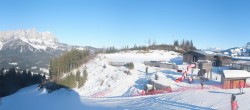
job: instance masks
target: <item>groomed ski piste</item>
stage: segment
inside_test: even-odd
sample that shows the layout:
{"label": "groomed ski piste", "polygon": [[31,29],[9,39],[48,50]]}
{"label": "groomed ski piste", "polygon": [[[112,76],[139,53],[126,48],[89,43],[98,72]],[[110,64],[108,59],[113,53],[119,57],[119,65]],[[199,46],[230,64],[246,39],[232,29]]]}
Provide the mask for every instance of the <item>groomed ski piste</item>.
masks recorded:
{"label": "groomed ski piste", "polygon": [[[12,95],[4,97],[0,99],[0,110],[153,110],[227,110],[231,110],[231,95],[239,93],[239,89],[222,89],[220,86],[220,75],[215,67],[213,70],[213,77],[210,81],[205,81],[203,89],[201,88],[199,79],[194,79],[193,83],[188,83],[187,79],[181,82],[175,82],[176,79],[182,76],[182,73],[176,71],[176,69],[170,69],[146,66],[143,62],[148,61],[156,61],[175,62],[178,66],[179,69],[184,69],[188,66],[182,63],[182,56],[178,53],[170,51],[158,50],[150,50],[149,52],[137,51],[131,51],[109,54],[100,54],[88,63],[76,69],[82,72],[86,67],[88,74],[88,79],[84,86],[80,88],[76,88],[72,90],[61,89],[48,94],[45,89],[39,90],[36,85],[30,86],[22,89]],[[156,94],[148,95],[142,94],[145,85],[150,79],[154,79],[156,73],[159,75],[159,82],[167,85],[171,87],[171,92],[165,91]],[[245,94],[235,96],[239,106],[239,110],[250,110],[250,88],[244,88]],[[128,69],[123,66],[111,66],[112,61],[119,64],[133,62],[134,64],[134,69],[129,70],[131,74],[127,74]],[[145,73],[145,68],[148,67],[148,74]],[[221,69],[228,69],[226,67]]]}

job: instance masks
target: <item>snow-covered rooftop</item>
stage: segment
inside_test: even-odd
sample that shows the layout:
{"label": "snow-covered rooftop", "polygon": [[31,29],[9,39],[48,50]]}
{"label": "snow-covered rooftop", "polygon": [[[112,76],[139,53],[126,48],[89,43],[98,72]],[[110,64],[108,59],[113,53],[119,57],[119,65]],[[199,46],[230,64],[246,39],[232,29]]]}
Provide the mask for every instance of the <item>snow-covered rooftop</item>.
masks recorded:
{"label": "snow-covered rooftop", "polygon": [[197,53],[205,56],[212,56],[214,55],[203,51],[193,50],[189,51],[188,51],[183,54],[187,54],[188,53],[189,54],[191,52]]}
{"label": "snow-covered rooftop", "polygon": [[244,70],[223,70],[223,71],[225,78],[250,78],[250,73]]}

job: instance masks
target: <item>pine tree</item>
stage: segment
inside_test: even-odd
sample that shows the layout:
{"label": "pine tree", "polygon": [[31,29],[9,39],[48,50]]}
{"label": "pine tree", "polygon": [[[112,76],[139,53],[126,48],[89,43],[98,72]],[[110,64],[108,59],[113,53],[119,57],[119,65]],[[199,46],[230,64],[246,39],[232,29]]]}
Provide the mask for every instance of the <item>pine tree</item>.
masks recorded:
{"label": "pine tree", "polygon": [[80,73],[79,69],[76,73],[76,81],[80,81],[80,76],[81,78]]}
{"label": "pine tree", "polygon": [[193,50],[194,50],[194,48],[192,40],[190,42],[190,49]]}
{"label": "pine tree", "polygon": [[137,46],[138,45],[134,44],[134,50],[137,50]]}
{"label": "pine tree", "polygon": [[[54,80],[56,82],[64,85],[70,87],[68,86],[73,87],[75,82],[79,80],[82,83],[81,78],[79,74],[67,76],[68,77],[64,79],[62,79],[61,78],[64,74],[62,73],[71,72],[73,69],[77,68],[84,63],[85,63],[91,59],[94,55],[92,54],[90,54],[89,50],[85,50],[81,51],[81,50],[72,49],[71,51],[65,53],[61,56],[56,58],[53,58],[50,62],[50,67],[49,71],[50,79]],[[114,46],[112,47],[110,47],[108,51],[111,52],[117,51]],[[74,76],[75,78],[72,77]],[[70,80],[68,81],[66,80]]]}
{"label": "pine tree", "polygon": [[184,49],[185,46],[184,39],[182,41],[181,47]]}
{"label": "pine tree", "polygon": [[88,74],[87,70],[85,69],[84,68],[83,76],[82,80],[83,78],[83,86],[87,80]]}
{"label": "pine tree", "polygon": [[185,42],[185,50],[188,51],[190,50],[190,43],[187,39]]}
{"label": "pine tree", "polygon": [[43,73],[42,82],[45,82],[46,80],[46,75],[44,74]]}
{"label": "pine tree", "polygon": [[190,46],[190,43],[187,39],[185,42],[185,46],[188,47]]}
{"label": "pine tree", "polygon": [[[28,79],[32,79],[32,75],[31,71],[28,71],[27,79],[28,77]],[[29,80],[28,83],[28,85],[32,84],[32,80]]]}
{"label": "pine tree", "polygon": [[179,44],[178,40],[175,40],[174,42],[174,46],[177,46],[178,48]]}
{"label": "pine tree", "polygon": [[3,75],[1,71],[0,74],[0,96],[4,96],[9,95],[14,93],[20,89],[27,86],[39,83],[41,83],[41,77],[43,77],[39,74],[34,74],[33,77],[30,71],[27,74],[26,70],[22,70],[24,71],[22,72],[18,70],[13,69],[15,68],[10,68],[9,71],[8,71]]}
{"label": "pine tree", "polygon": [[3,73],[4,69],[2,67],[2,70],[0,70],[0,88],[2,83],[3,84],[4,77]]}
{"label": "pine tree", "polygon": [[53,64],[52,59],[50,60],[49,73],[50,79],[51,79],[55,78],[53,76],[53,71],[52,73],[53,69],[53,66],[55,66],[51,64]]}
{"label": "pine tree", "polygon": [[4,82],[3,79],[4,81],[4,77],[2,72],[0,72],[0,87],[2,87]]}

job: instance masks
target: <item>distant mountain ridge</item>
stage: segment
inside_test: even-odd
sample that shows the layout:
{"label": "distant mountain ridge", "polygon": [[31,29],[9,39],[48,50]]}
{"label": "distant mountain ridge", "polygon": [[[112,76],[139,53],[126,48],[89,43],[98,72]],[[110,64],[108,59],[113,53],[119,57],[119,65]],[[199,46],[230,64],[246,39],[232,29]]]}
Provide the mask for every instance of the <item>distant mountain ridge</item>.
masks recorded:
{"label": "distant mountain ridge", "polygon": [[39,32],[34,29],[27,29],[29,30],[24,30],[4,31],[0,32],[0,68],[6,68],[6,69],[14,66],[23,69],[31,69],[31,71],[37,72],[41,72],[45,70],[46,70],[47,73],[49,71],[47,70],[50,59],[63,53],[72,49],[76,49],[83,50],[88,49],[91,51],[95,51],[98,49],[93,47],[87,46],[86,47],[80,46],[69,45],[67,44],[58,42],[58,39],[50,32]]}
{"label": "distant mountain ridge", "polygon": [[235,47],[231,48],[221,51],[222,53],[233,57],[244,56],[245,51],[246,52],[250,52],[250,42],[247,43],[247,44],[241,47]]}
{"label": "distant mountain ridge", "polygon": [[246,49],[250,50],[250,42],[249,42],[243,47]]}
{"label": "distant mountain ridge", "polygon": [[18,39],[24,42],[29,44],[33,47],[37,49],[56,48],[60,45],[58,45],[58,40],[56,39],[52,33],[48,32],[38,32],[34,29],[30,29],[28,30],[24,30],[8,31],[0,32],[0,46],[1,48],[4,44],[13,40],[17,40]]}

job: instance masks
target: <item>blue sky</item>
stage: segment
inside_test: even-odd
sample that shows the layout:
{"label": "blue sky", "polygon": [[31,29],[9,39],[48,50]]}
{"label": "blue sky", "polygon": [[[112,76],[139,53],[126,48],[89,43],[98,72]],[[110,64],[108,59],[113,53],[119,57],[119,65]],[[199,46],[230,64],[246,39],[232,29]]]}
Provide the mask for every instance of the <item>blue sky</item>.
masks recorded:
{"label": "blue sky", "polygon": [[250,41],[250,2],[246,0],[236,0],[232,1],[228,0],[66,0],[0,0],[0,31],[22,29],[27,29],[34,28],[41,32],[44,31],[50,31],[58,38],[60,42],[77,45],[100,47],[104,47],[113,46],[122,47],[127,45],[132,46],[135,44],[140,45],[145,45],[148,40],[154,41],[159,44],[163,43],[168,44],[173,44],[173,40],[180,40],[184,39],[189,40],[193,40],[195,46],[199,48],[218,47],[224,48],[224,49],[237,46],[242,46]]}

